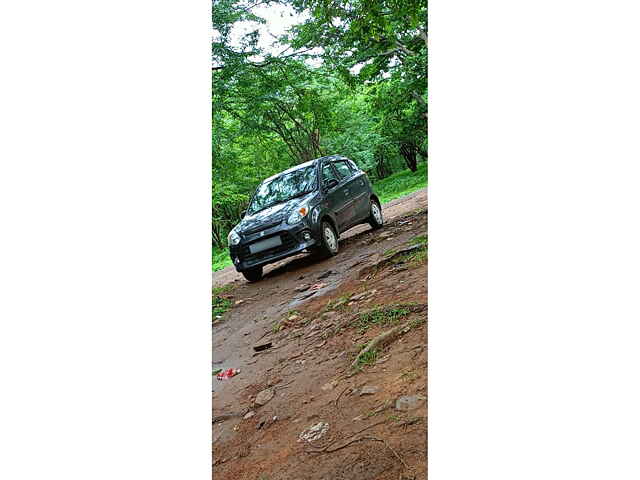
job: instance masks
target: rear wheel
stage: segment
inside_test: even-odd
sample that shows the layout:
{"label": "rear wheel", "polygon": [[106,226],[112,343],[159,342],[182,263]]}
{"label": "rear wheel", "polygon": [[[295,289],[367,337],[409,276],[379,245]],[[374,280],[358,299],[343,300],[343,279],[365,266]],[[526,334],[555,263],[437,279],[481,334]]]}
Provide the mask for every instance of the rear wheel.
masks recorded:
{"label": "rear wheel", "polygon": [[328,257],[333,256],[337,254],[339,249],[338,244],[338,236],[335,230],[331,224],[327,221],[323,221],[321,225],[321,234],[320,245],[317,251],[320,257]]}
{"label": "rear wheel", "polygon": [[256,282],[262,279],[263,274],[263,270],[262,266],[258,267],[255,267],[245,271],[241,272],[246,279],[250,282]]}
{"label": "rear wheel", "polygon": [[368,222],[374,230],[382,227],[384,223],[382,212],[380,205],[376,200],[372,199],[370,202],[370,214]]}

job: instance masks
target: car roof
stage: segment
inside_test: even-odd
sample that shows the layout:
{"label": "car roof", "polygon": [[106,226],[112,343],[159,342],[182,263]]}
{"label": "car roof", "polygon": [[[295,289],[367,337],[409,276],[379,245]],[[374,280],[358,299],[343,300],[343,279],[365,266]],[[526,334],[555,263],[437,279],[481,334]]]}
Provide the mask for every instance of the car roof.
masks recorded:
{"label": "car roof", "polygon": [[283,175],[294,171],[299,169],[308,167],[316,164],[322,160],[330,160],[328,161],[337,160],[346,160],[347,158],[341,155],[329,155],[299,164],[292,167],[279,173],[273,175],[263,180],[261,183],[269,182]]}

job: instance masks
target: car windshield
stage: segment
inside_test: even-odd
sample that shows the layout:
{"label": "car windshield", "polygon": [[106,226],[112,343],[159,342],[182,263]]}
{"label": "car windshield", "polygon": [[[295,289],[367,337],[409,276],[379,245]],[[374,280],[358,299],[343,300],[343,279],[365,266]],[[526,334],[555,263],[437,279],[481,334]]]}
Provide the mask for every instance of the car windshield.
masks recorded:
{"label": "car windshield", "polygon": [[268,182],[262,183],[258,188],[248,209],[248,214],[253,214],[277,204],[285,202],[293,198],[298,197],[315,190],[316,186],[316,170],[315,165],[310,165],[279,176]]}

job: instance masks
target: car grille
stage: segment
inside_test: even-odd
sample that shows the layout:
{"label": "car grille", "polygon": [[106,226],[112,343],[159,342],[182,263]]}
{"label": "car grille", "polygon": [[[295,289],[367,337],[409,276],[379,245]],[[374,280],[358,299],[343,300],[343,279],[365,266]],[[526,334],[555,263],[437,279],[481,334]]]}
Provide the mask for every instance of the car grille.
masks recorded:
{"label": "car grille", "polygon": [[279,221],[269,224],[261,224],[257,227],[255,227],[251,229],[244,230],[241,232],[245,235],[249,235],[263,231],[278,225],[281,223],[281,220],[277,220]]}
{"label": "car grille", "polygon": [[[295,247],[298,242],[296,240],[291,234],[285,232],[280,235],[283,244],[267,250],[253,254],[249,251],[249,245],[244,245],[242,252],[242,257],[244,261],[250,262],[269,256],[276,254],[285,252]],[[270,237],[265,237],[258,240],[261,241]]]}

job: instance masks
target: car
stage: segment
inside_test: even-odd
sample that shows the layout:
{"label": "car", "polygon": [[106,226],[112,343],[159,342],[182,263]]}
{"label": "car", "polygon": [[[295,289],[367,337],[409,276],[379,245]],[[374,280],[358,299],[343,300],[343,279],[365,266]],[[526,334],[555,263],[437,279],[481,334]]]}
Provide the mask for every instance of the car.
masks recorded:
{"label": "car", "polygon": [[237,271],[242,273],[250,283],[262,279],[264,266],[303,252],[310,252],[322,257],[329,257],[338,254],[340,234],[357,225],[367,223],[374,229],[382,228],[384,222],[380,202],[366,174],[352,160],[340,155],[331,155],[303,163],[266,179],[258,186],[250,201],[248,208],[242,214],[242,221],[229,232],[228,242],[231,259]]}

